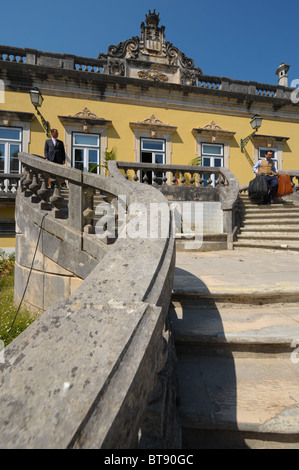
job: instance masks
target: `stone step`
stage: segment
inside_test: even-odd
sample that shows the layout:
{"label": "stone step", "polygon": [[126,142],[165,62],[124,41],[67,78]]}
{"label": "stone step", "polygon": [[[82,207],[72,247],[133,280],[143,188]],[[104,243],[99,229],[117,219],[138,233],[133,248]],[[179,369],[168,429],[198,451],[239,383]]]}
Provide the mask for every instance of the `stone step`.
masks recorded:
{"label": "stone step", "polygon": [[234,248],[241,248],[239,247],[250,248],[248,247],[257,248],[275,250],[282,250],[299,251],[299,241],[282,239],[273,241],[269,240],[253,240],[248,238],[247,240],[242,239],[238,239],[238,241],[233,243]]}
{"label": "stone step", "polygon": [[299,242],[299,229],[298,231],[289,233],[288,231],[282,232],[283,231],[278,232],[270,231],[261,232],[255,231],[250,231],[242,230],[240,234],[238,236],[238,240],[249,239],[255,239],[266,240],[264,239],[273,240],[298,240]]}
{"label": "stone step", "polygon": [[210,302],[205,304],[184,299],[178,302],[173,302],[169,311],[177,352],[182,353],[203,354],[209,352],[223,355],[228,353],[236,357],[240,356],[250,357],[261,354],[284,354],[290,358],[294,348],[291,343],[298,338],[299,345],[299,311],[297,303],[281,303],[261,305],[232,305],[225,303]]}
{"label": "stone step", "polygon": [[297,210],[293,212],[285,210],[279,211],[275,209],[271,210],[262,210],[258,211],[254,210],[251,213],[248,209],[244,214],[245,214],[245,220],[254,219],[270,219],[268,220],[284,218],[285,219],[291,217],[289,218],[294,218],[299,221],[299,211]]}
{"label": "stone step", "polygon": [[[250,225],[252,224],[246,225],[246,224],[242,227],[240,227],[240,231],[253,232],[277,232],[278,227],[275,225],[270,224],[264,225],[266,224]],[[284,232],[289,233],[287,232],[292,232],[294,233],[299,232],[299,227],[296,225],[282,225],[284,226],[279,226],[279,231],[280,233]]]}
{"label": "stone step", "polygon": [[[270,221],[272,226],[288,224],[289,225],[297,225],[299,229],[299,217],[294,217],[290,218],[284,217],[273,217],[268,220]],[[246,222],[245,220],[246,225],[253,224],[258,224],[262,222],[265,222],[265,219],[261,217],[261,218],[256,217],[249,219],[246,216]]]}
{"label": "stone step", "polygon": [[178,384],[182,430],[182,446],[186,449],[235,449],[239,448],[258,449],[299,449],[299,343],[299,286],[296,278],[297,262],[294,253],[279,254],[272,257],[265,253],[261,255],[256,248],[242,257],[237,251],[226,255],[190,255],[186,260],[178,254],[174,282],[172,304],[169,311],[170,322],[174,338],[177,357]]}
{"label": "stone step", "polygon": [[182,425],[182,444],[184,449],[215,449],[226,448],[235,449],[239,448],[260,449],[299,448],[299,364],[292,361],[290,357],[275,355],[270,356],[252,357],[221,355],[206,354],[198,356],[182,355],[178,361],[178,378],[180,394],[180,414]]}

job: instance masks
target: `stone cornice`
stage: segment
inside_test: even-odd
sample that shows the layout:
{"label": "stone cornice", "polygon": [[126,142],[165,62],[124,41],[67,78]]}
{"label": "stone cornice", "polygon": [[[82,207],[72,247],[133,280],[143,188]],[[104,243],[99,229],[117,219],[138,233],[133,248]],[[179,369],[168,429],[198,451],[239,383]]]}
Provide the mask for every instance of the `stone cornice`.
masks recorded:
{"label": "stone cornice", "polygon": [[29,122],[33,120],[35,116],[33,113],[14,111],[4,110],[0,110],[0,118],[3,122],[3,120],[12,121],[10,120],[19,121],[24,121]]}
{"label": "stone cornice", "polygon": [[289,138],[289,137],[280,136],[268,135],[256,134],[253,136],[251,136],[251,140],[254,142],[258,143],[259,142],[266,142],[264,141],[271,142],[281,142],[283,143],[290,139]]}

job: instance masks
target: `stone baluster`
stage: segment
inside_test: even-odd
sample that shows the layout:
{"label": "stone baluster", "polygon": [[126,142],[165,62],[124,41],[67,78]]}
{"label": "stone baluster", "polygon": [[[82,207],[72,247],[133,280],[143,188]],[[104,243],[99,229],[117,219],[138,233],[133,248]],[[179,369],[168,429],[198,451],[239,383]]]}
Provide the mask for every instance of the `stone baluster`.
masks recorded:
{"label": "stone baluster", "polygon": [[93,224],[93,220],[95,215],[93,204],[94,195],[95,193],[95,189],[88,187],[83,192],[83,193],[85,200],[85,204],[83,205],[88,206],[84,209],[83,213],[84,221],[84,229],[83,227],[84,232],[91,234],[95,234],[95,229]]}
{"label": "stone baluster", "polygon": [[32,180],[32,169],[29,167],[27,167],[26,170],[26,176],[24,180],[23,181],[23,185],[26,198],[32,195],[32,193],[29,189],[30,184],[31,186]]}
{"label": "stone baluster", "polygon": [[16,193],[18,186],[18,178],[12,178],[11,181],[12,192],[15,193]]}
{"label": "stone baluster", "polygon": [[139,181],[138,172],[138,170],[132,170],[134,171],[134,175],[133,179],[135,182]]}
{"label": "stone baluster", "polygon": [[204,181],[203,176],[203,174],[202,173],[198,173],[198,186],[203,186]]}
{"label": "stone baluster", "polygon": [[2,178],[1,177],[0,184],[0,191],[1,193],[5,191],[5,180]]}
{"label": "stone baluster", "polygon": [[208,186],[212,186],[213,181],[211,172],[209,175],[208,181],[207,179],[207,184]]}
{"label": "stone baluster", "polygon": [[191,174],[190,183],[193,187],[195,184],[195,180],[193,171]]}
{"label": "stone baluster", "polygon": [[31,184],[28,187],[29,190],[33,193],[31,197],[31,202],[34,203],[40,202],[40,198],[37,193],[40,188],[40,185],[38,177],[38,172],[36,171],[32,171],[32,180]]}
{"label": "stone baluster", "polygon": [[27,169],[23,164],[22,169],[22,173],[20,179],[20,184],[22,193],[23,192],[25,191],[24,181],[26,180],[27,176]]}
{"label": "stone baluster", "polygon": [[144,170],[144,174],[142,179],[143,183],[148,184],[148,177],[147,172],[148,171]]}
{"label": "stone baluster", "polygon": [[10,193],[12,192],[12,189],[11,178],[8,178],[7,181],[7,192]]}
{"label": "stone baluster", "polygon": [[65,218],[66,216],[66,212],[63,208],[64,199],[61,195],[61,185],[64,180],[58,177],[56,177],[54,181],[51,177],[51,182],[53,182],[54,186],[54,190],[53,194],[49,199],[49,200],[51,204],[54,208],[53,212],[55,218]]}
{"label": "stone baluster", "polygon": [[181,182],[181,185],[185,186],[185,180],[186,182],[185,177],[185,171],[182,171],[182,174],[180,182]]}
{"label": "stone baluster", "polygon": [[163,172],[162,175],[162,183],[164,186],[167,182],[167,176],[166,172]]}
{"label": "stone baluster", "polygon": [[171,182],[172,180],[172,185],[176,185],[177,183],[176,171],[172,171],[172,175]]}
{"label": "stone baluster", "polygon": [[44,173],[40,173],[40,179],[41,185],[39,190],[38,188],[37,194],[40,198],[40,209],[43,210],[49,210],[51,209],[51,205],[47,202],[50,194],[50,190],[48,188],[48,182],[49,174]]}

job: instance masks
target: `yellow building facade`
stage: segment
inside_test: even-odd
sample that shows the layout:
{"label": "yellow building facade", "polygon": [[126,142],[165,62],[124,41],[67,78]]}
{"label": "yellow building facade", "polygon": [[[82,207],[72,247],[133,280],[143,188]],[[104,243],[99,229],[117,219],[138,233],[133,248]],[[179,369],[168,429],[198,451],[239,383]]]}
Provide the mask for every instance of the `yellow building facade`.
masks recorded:
{"label": "yellow building facade", "polygon": [[[110,46],[106,54],[100,53],[96,59],[0,46],[0,180],[1,188],[0,209],[1,231],[0,248],[14,248],[13,218],[15,182],[12,190],[8,190],[8,175],[19,175],[21,168],[15,159],[19,151],[44,156],[44,141],[48,138],[46,128],[56,128],[65,145],[66,164],[88,172],[94,164],[103,165],[106,152],[114,149],[118,161],[187,165],[197,157],[200,165],[228,168],[238,178],[240,186],[246,185],[253,177],[252,167],[267,149],[272,149],[278,169],[299,171],[299,113],[295,90],[288,87],[287,78],[288,65],[283,64],[277,69],[278,85],[269,85],[204,75],[202,70],[173,45],[165,40],[165,27],[159,26],[160,18],[155,12],[149,12],[141,26],[141,36],[129,39],[116,46]],[[34,107],[31,100],[32,89],[44,98],[41,107]],[[255,132],[249,123],[255,114],[262,118],[262,126]],[[240,142],[250,136],[243,150]],[[105,172],[99,165],[95,171]]]}

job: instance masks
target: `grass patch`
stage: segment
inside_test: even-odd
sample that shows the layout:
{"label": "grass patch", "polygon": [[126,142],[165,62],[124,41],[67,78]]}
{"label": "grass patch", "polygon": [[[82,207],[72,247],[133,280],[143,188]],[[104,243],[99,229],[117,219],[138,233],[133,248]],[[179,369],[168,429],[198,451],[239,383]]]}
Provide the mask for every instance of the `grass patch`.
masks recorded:
{"label": "grass patch", "polygon": [[11,327],[18,308],[14,301],[14,256],[10,255],[7,259],[0,251],[0,340],[2,340],[6,346],[23,331],[37,318],[38,314],[34,314],[25,308],[26,307],[20,309],[12,328]]}

